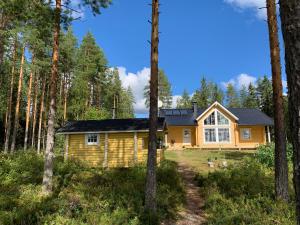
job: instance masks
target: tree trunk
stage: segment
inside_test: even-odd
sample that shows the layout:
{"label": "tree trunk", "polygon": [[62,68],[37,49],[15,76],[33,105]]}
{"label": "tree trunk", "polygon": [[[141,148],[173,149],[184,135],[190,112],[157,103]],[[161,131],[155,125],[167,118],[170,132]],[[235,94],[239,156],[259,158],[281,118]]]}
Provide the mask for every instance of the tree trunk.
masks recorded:
{"label": "tree trunk", "polygon": [[53,50],[52,67],[50,85],[50,102],[48,120],[47,141],[45,153],[45,162],[44,169],[43,184],[42,189],[44,194],[48,195],[52,193],[52,189],[53,183],[52,185],[53,169],[53,161],[54,155],[53,151],[54,145],[54,138],[55,132],[54,128],[56,108],[56,95],[57,83],[58,71],[59,49],[59,39],[60,27],[61,5],[61,0],[56,0],[55,18],[54,31],[54,41]]}
{"label": "tree trunk", "polygon": [[[30,113],[31,101],[32,83],[33,78],[34,80],[34,75],[33,68],[32,68],[30,73],[28,89],[27,96],[27,101],[26,118],[25,134],[24,143],[24,150],[26,150],[27,149],[28,135],[30,120]],[[34,66],[34,55],[32,58],[32,66]]]}
{"label": "tree trunk", "polygon": [[296,206],[297,224],[300,225],[300,96],[300,47],[300,0],[279,0],[280,7],[280,13],[282,25],[282,29],[285,46],[285,50],[286,70],[289,94],[289,106],[290,128],[293,132],[292,133],[293,154],[294,172],[294,183]]}
{"label": "tree trunk", "polygon": [[38,94],[38,78],[36,78],[35,81],[35,89],[34,94],[33,109],[32,118],[33,116],[32,123],[32,132],[31,141],[31,145],[34,149],[35,145],[35,135],[36,127],[37,111]]}
{"label": "tree trunk", "polygon": [[37,153],[40,154],[41,139],[42,125],[43,118],[44,106],[44,100],[46,85],[46,77],[44,77],[42,83],[42,90],[40,104],[39,122],[38,127],[38,138],[37,149]]}
{"label": "tree trunk", "polygon": [[146,181],[145,200],[145,211],[156,217],[156,167],[157,145],[157,130],[158,108],[158,54],[159,34],[158,30],[159,18],[159,0],[152,0],[152,24],[151,47],[151,67],[150,90],[150,99],[149,122],[149,141],[148,148],[147,171]]}
{"label": "tree trunk", "polygon": [[67,106],[68,90],[68,77],[66,74],[64,81],[64,94],[63,107],[64,111],[63,109],[63,119],[64,123],[66,122],[67,118]]}
{"label": "tree trunk", "polygon": [[17,132],[19,124],[19,115],[21,96],[22,89],[23,75],[23,69],[25,58],[25,43],[22,49],[22,53],[20,69],[19,78],[18,88],[16,106],[15,113],[14,124],[12,140],[11,149],[11,153],[14,153],[15,149]]}
{"label": "tree trunk", "polygon": [[275,0],[267,0],[266,4],[267,4],[268,23],[269,33],[270,50],[272,70],[273,97],[274,107],[275,136],[275,193],[277,198],[288,202],[288,170],[286,150],[286,137],[284,117],[283,93],[281,70],[280,49],[279,44],[276,5]]}
{"label": "tree trunk", "polygon": [[16,64],[17,46],[17,38],[14,43],[13,58],[13,63],[12,67],[11,76],[10,89],[7,101],[7,109],[5,121],[5,142],[4,153],[8,153],[9,144],[9,140],[11,131],[11,126],[12,102],[14,85],[15,69]]}

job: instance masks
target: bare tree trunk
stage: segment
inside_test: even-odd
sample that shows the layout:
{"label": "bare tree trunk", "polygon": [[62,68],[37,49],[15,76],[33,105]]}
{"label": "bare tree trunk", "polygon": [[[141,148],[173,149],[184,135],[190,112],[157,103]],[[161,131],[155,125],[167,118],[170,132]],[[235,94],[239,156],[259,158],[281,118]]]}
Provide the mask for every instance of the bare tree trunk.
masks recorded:
{"label": "bare tree trunk", "polygon": [[11,76],[10,89],[7,101],[8,107],[7,105],[7,109],[5,121],[5,142],[4,153],[8,153],[9,144],[9,140],[11,131],[11,127],[12,101],[14,85],[15,69],[16,64],[17,42],[17,38],[14,43],[13,58],[13,63],[12,67]]}
{"label": "bare tree trunk", "polygon": [[38,79],[36,76],[35,82],[34,99],[33,103],[33,107],[32,118],[33,116],[32,123],[32,132],[31,141],[31,145],[34,149],[35,145],[35,135],[36,137],[35,133],[36,129],[37,111],[38,95]]}
{"label": "bare tree trunk", "polygon": [[[25,134],[24,143],[24,150],[26,150],[27,149],[28,135],[30,120],[30,113],[31,101],[32,83],[33,78],[34,80],[34,75],[33,68],[32,68],[30,73],[28,89],[27,96],[27,101],[26,118]],[[32,66],[34,66],[34,55],[32,58]]]}
{"label": "bare tree trunk", "polygon": [[21,97],[22,88],[23,76],[23,69],[25,58],[25,43],[22,50],[22,55],[20,69],[19,79],[18,88],[16,105],[14,122],[14,126],[12,140],[11,149],[11,153],[14,153],[15,149],[16,140],[17,132],[19,124],[19,113]]}
{"label": "bare tree trunk", "polygon": [[43,118],[44,106],[44,100],[46,85],[46,77],[44,77],[42,83],[42,90],[40,104],[39,122],[38,129],[38,138],[37,149],[37,153],[40,154],[41,139],[42,125]]}
{"label": "bare tree trunk", "polygon": [[68,79],[67,77],[69,76],[66,76],[64,80],[64,94],[63,109],[64,109],[63,112],[63,117],[64,123],[66,122],[67,118],[67,106],[68,90]]}
{"label": "bare tree trunk", "polygon": [[52,67],[50,85],[50,102],[48,120],[47,142],[46,146],[45,155],[45,162],[44,169],[43,184],[42,189],[44,194],[48,195],[52,193],[53,162],[54,156],[53,150],[54,146],[54,138],[55,132],[54,128],[56,109],[56,93],[57,83],[58,71],[59,49],[59,39],[60,27],[61,5],[61,0],[56,0],[55,18],[54,31],[54,41],[53,50]]}
{"label": "bare tree trunk", "polygon": [[282,29],[285,46],[285,50],[286,70],[289,94],[289,106],[290,128],[292,132],[293,155],[294,171],[294,183],[296,207],[297,224],[300,225],[300,96],[300,47],[300,0],[279,0],[280,8],[280,13],[282,25]]}
{"label": "bare tree trunk", "polygon": [[48,119],[47,117],[49,109],[48,110],[49,106],[49,85],[48,83],[45,97],[44,112],[44,116],[45,114],[43,121],[43,149],[45,149],[46,143],[45,145],[46,140],[47,130],[47,119]]}
{"label": "bare tree trunk", "polygon": [[150,90],[150,103],[149,126],[149,144],[148,148],[147,171],[146,181],[145,200],[145,211],[155,216],[157,208],[156,207],[156,185],[157,187],[156,178],[156,167],[157,145],[157,134],[158,100],[158,54],[159,34],[158,30],[159,18],[159,0],[152,0],[152,24],[151,47],[151,67]]}
{"label": "bare tree trunk", "polygon": [[281,70],[280,49],[279,44],[276,5],[275,0],[267,0],[266,4],[267,4],[268,23],[269,33],[270,50],[272,70],[273,97],[274,107],[275,136],[275,189],[276,197],[285,201],[288,201],[289,196],[288,193],[288,170],[286,150],[286,137],[284,117],[283,93]]}

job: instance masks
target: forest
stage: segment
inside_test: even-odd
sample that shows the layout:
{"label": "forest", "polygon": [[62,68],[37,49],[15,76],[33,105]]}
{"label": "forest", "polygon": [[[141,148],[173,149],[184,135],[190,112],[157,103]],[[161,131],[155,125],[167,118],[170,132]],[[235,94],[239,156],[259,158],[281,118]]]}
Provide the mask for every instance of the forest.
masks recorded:
{"label": "forest", "polygon": [[[197,221],[191,224],[296,224],[300,224],[300,140],[299,136],[300,56],[300,16],[299,12],[300,2],[296,0],[279,0],[279,18],[275,0],[267,0],[266,5],[272,74],[263,75],[254,83],[239,88],[228,82],[225,87],[199,74],[199,87],[191,93],[185,90],[175,103],[170,80],[172,76],[159,67],[159,30],[160,0],[151,0],[151,36],[149,57],[151,70],[148,84],[144,88],[145,105],[149,110],[149,143],[146,163],[129,168],[106,169],[90,167],[82,161],[65,160],[63,156],[64,137],[56,136],[56,130],[72,120],[94,120],[135,118],[135,100],[132,88],[123,86],[117,65],[111,65],[92,32],[87,32],[79,42],[71,25],[78,19],[72,0],[0,0],[0,220],[1,224],[175,224],[176,220],[186,222],[194,216]],[[274,119],[273,142],[259,147],[256,152],[208,151],[187,150],[183,153],[171,153],[166,149],[165,160],[158,166],[156,161],[157,147],[157,129],[159,106],[163,108],[191,108],[194,101],[201,108],[206,108],[216,101],[229,108],[257,108]],[[95,16],[101,16],[102,10],[109,10],[113,0],[77,0],[77,8],[85,9]],[[181,164],[198,159],[200,153],[205,161],[229,159],[231,165],[220,166],[214,170],[198,170],[191,166]],[[279,38],[279,31],[283,34],[287,83],[287,90],[283,90]],[[201,168],[206,162],[200,161],[197,166]],[[196,196],[190,196],[191,186]],[[190,200],[193,208],[188,208]]]}

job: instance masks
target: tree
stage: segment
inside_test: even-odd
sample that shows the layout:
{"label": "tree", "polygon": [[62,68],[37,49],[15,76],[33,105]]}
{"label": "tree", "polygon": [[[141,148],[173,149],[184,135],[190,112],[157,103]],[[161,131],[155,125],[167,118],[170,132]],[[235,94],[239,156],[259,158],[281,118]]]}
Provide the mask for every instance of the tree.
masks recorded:
{"label": "tree", "polygon": [[256,91],[256,89],[252,83],[250,83],[248,87],[247,95],[243,106],[246,108],[258,108],[258,101]]}
{"label": "tree", "polygon": [[298,46],[300,46],[300,41],[299,37],[300,29],[300,1],[296,0],[279,0],[280,8],[280,12],[283,36],[285,47],[285,52],[286,70],[289,95],[290,130],[293,131],[292,134],[294,173],[294,183],[296,208],[297,222],[298,225],[300,224],[300,157],[300,132],[299,134],[300,126],[300,121],[299,116],[300,112],[300,103],[299,99],[300,93],[300,51]]}
{"label": "tree", "polygon": [[240,90],[239,96],[241,107],[245,108],[247,107],[246,104],[247,106],[248,92],[247,87],[244,85],[243,84]]}
{"label": "tree", "polygon": [[44,194],[48,195],[48,194],[52,193],[52,188],[53,166],[53,158],[54,136],[55,111],[56,109],[56,84],[58,75],[59,45],[60,22],[61,20],[61,0],[56,0],[55,12],[54,31],[54,41],[53,48],[52,65],[50,85],[50,105],[48,118],[48,122],[47,141],[45,153],[45,159],[44,170],[42,190]]}
{"label": "tree", "polygon": [[16,65],[17,49],[17,39],[16,37],[14,41],[13,54],[13,62],[11,71],[10,88],[7,101],[7,108],[5,126],[5,141],[4,152],[7,153],[8,153],[9,144],[9,140],[11,129],[11,122],[12,106],[12,102],[14,85],[15,69]]}
{"label": "tree", "polygon": [[280,56],[279,40],[278,35],[278,30],[276,10],[276,4],[275,0],[266,0],[267,8],[268,22],[269,34],[270,50],[272,70],[273,99],[274,105],[275,144],[275,193],[277,198],[288,202],[288,170],[286,148],[286,136],[284,118],[284,107],[283,103],[281,67]]}
{"label": "tree", "polygon": [[[53,166],[53,158],[54,138],[54,134],[55,130],[54,129],[56,109],[56,94],[58,73],[59,53],[59,40],[61,17],[61,0],[56,0],[54,20],[54,38],[52,58],[52,64],[50,86],[50,102],[48,120],[47,141],[45,153],[45,159],[43,181],[42,190],[44,194],[48,195],[52,193],[52,188]],[[81,3],[85,5],[90,5],[94,13],[100,13],[100,7],[107,7],[111,0],[105,0],[91,1],[85,0]],[[65,3],[69,3],[68,1]]]}
{"label": "tree", "polygon": [[[77,66],[75,68],[74,77],[70,89],[70,101],[69,108],[71,118],[81,119],[85,112],[85,108],[91,106],[100,108],[105,105],[104,102],[104,98],[102,95],[105,89],[111,88],[106,85],[106,81],[107,61],[105,57],[104,53],[101,48],[97,45],[95,40],[92,34],[88,32],[83,39],[81,45],[77,51],[76,62]],[[110,105],[112,101],[111,98],[109,102]]]}
{"label": "tree", "polygon": [[209,96],[209,104],[212,104],[217,101],[218,102],[221,104],[223,104],[224,94],[221,88],[219,88],[217,84],[213,82],[211,82],[208,84]]}
{"label": "tree", "polygon": [[236,91],[233,85],[234,84],[229,83],[227,86],[226,93],[226,99],[227,107],[233,107],[231,108],[237,107],[241,106],[240,105],[238,96]]}
{"label": "tree", "polygon": [[273,106],[273,95],[272,82],[266,77],[268,76],[264,76],[263,78],[258,79],[257,84],[257,89],[256,87],[258,98],[259,106],[260,110],[268,115],[268,116],[273,117],[274,113]]}
{"label": "tree", "polygon": [[73,32],[70,26],[66,33],[62,32],[61,33],[60,51],[61,59],[59,63],[59,70],[61,83],[60,90],[60,97],[59,99],[60,103],[58,109],[58,118],[63,121],[63,124],[67,119],[67,111],[69,95],[69,91],[71,84],[72,78],[73,80],[76,64],[77,44],[77,40],[73,33]]}
{"label": "tree", "polygon": [[14,123],[12,140],[11,149],[11,153],[14,153],[15,149],[16,141],[17,131],[19,124],[19,116],[20,108],[21,96],[23,80],[23,76],[25,56],[25,43],[22,49],[21,63],[20,67],[19,78],[17,96],[17,98],[15,110],[15,114]]}
{"label": "tree", "polygon": [[184,89],[182,96],[177,99],[177,108],[182,109],[187,108],[191,108],[192,106],[192,102],[190,97],[187,91],[185,90]]}
{"label": "tree", "polygon": [[159,0],[152,0],[152,22],[151,45],[151,65],[150,88],[150,99],[149,122],[149,143],[148,147],[147,170],[146,178],[145,197],[145,211],[156,218],[156,210],[157,212],[156,203],[156,191],[157,187],[156,174],[156,168],[157,146],[157,131],[158,109],[158,78],[159,74],[158,65],[158,55],[159,33],[158,29],[159,21]]}
{"label": "tree", "polygon": [[[31,69],[29,81],[27,95],[27,100],[26,117],[25,133],[24,144],[24,150],[28,149],[27,148],[28,136],[29,127],[30,115],[31,99],[32,83],[32,82],[34,79],[34,72],[32,67]],[[32,60],[31,64],[33,68],[34,65],[34,56],[32,56]]]}
{"label": "tree", "polygon": [[201,80],[200,90],[196,90],[196,91],[192,98],[192,101],[197,103],[198,106],[202,108],[207,108],[209,105],[209,88],[206,79],[203,77]]}
{"label": "tree", "polygon": [[[171,108],[172,104],[172,98],[171,85],[166,74],[165,74],[164,70],[160,69],[159,68],[158,83],[158,97],[159,99],[162,103],[162,107],[165,108]],[[145,104],[148,109],[150,105],[149,99],[150,93],[150,86],[148,85],[146,85],[144,89]]]}

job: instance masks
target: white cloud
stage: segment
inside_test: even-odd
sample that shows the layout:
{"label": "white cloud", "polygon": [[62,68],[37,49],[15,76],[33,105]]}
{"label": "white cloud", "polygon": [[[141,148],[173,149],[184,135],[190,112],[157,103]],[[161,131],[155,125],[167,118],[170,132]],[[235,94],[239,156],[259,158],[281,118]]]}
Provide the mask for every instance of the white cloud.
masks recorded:
{"label": "white cloud", "polygon": [[136,73],[127,72],[125,67],[118,67],[120,78],[122,82],[123,87],[126,88],[131,87],[133,94],[135,98],[135,102],[134,109],[136,114],[147,114],[148,110],[145,105],[145,100],[143,95],[144,93],[144,87],[148,84],[150,77],[150,69],[148,68],[144,68]]}
{"label": "white cloud", "polygon": [[[117,67],[119,72],[120,80],[121,78],[122,86],[125,88],[131,87],[135,99],[135,103],[134,108],[135,114],[148,114],[150,109],[146,108],[144,94],[144,87],[149,83],[150,77],[150,68],[146,68],[146,67],[139,71],[135,73],[127,72],[126,68],[124,67]],[[174,95],[172,101],[172,107],[176,108],[177,99],[180,98],[180,95]]]}
{"label": "white cloud", "polygon": [[247,87],[248,87],[250,83],[255,84],[255,83],[257,80],[257,78],[247,74],[243,73],[237,76],[238,77],[233,78],[226,82],[221,82],[221,83],[224,88],[228,87],[226,86],[231,83],[233,85],[238,89],[242,89],[241,88],[243,85]]}
{"label": "white cloud", "polygon": [[255,11],[256,15],[259,19],[265,19],[266,17],[266,8],[264,8],[266,5],[266,0],[224,0],[224,2],[229,4],[235,7],[240,10],[248,9],[252,9]]}

